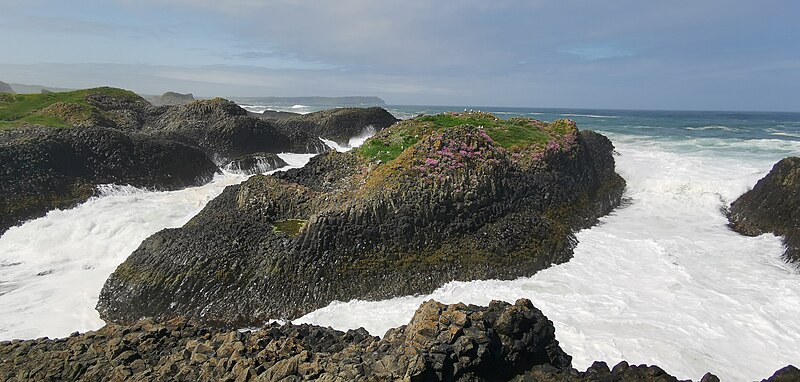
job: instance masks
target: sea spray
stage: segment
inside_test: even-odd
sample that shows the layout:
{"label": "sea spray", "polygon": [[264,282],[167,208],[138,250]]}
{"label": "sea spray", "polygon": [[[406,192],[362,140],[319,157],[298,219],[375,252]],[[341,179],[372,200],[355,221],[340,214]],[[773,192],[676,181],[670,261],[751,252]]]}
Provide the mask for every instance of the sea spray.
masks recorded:
{"label": "sea spray", "polygon": [[[202,186],[167,192],[150,192],[127,186],[101,186],[101,195],[73,209],[52,211],[44,217],[10,229],[0,239],[0,339],[28,338],[65,336],[76,330],[82,331],[100,328],[104,324],[95,309],[99,293],[105,280],[145,238],[164,228],[179,227],[195,215],[212,199],[221,193],[226,186],[239,183],[248,178],[244,175],[227,173]],[[278,154],[289,166],[283,169],[302,167],[314,154]]]}
{"label": "sea spray", "polygon": [[767,172],[784,147],[800,153],[798,142],[761,141],[724,143],[705,141],[687,147],[686,142],[611,134],[618,150],[617,169],[628,182],[629,204],[606,217],[596,227],[577,233],[579,242],[572,261],[546,269],[529,278],[448,283],[430,295],[402,297],[381,302],[337,302],[294,321],[344,329],[364,327],[376,336],[407,321],[421,302],[430,299],[448,303],[462,302],[484,305],[494,299],[510,301],[523,297],[529,298],[555,323],[556,335],[565,350],[574,357],[573,365],[581,370],[596,360],[657,364],[680,378],[693,378],[710,370],[725,380],[756,379],[800,358],[800,310],[800,276],[780,260],[782,245],[776,236],[744,237],[729,230],[721,210]]}

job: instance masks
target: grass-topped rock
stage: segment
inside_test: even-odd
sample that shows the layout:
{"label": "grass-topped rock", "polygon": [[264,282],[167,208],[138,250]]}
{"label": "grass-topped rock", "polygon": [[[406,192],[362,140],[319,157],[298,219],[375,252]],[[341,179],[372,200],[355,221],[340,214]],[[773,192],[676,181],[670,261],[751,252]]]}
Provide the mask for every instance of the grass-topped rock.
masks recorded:
{"label": "grass-topped rock", "polygon": [[625,181],[614,172],[613,147],[607,138],[590,131],[579,132],[573,122],[565,120],[548,123],[526,119],[500,120],[489,114],[467,113],[415,118],[401,122],[378,133],[357,150],[346,153],[329,152],[315,157],[306,167],[268,176],[256,176],[238,186],[231,186],[182,228],[164,230],[148,238],[107,280],[97,306],[104,320],[127,323],[143,316],[162,318],[185,316],[218,325],[254,325],[272,318],[294,318],[336,300],[373,299],[428,292],[449,281],[521,277],[569,259],[576,242],[574,231],[589,226],[620,203]]}
{"label": "grass-topped rock", "polygon": [[354,136],[370,125],[379,130],[397,121],[387,111],[379,108],[361,109],[340,109],[294,117],[289,121],[271,121],[253,117],[233,102],[219,98],[191,102],[185,105],[156,107],[132,92],[121,89],[103,87],[76,91],[36,94],[0,94],[0,235],[8,228],[57,208],[69,208],[93,195],[96,185],[104,183],[128,184],[157,189],[173,189],[201,183],[210,179],[219,164],[227,163],[244,173],[261,172],[287,165],[274,154],[282,152],[317,152],[328,150],[319,137],[347,135]]}

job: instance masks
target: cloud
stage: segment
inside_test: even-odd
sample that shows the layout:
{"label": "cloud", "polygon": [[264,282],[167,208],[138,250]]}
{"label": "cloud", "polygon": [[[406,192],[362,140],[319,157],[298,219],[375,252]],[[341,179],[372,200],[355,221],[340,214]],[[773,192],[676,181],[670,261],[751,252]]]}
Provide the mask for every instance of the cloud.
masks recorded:
{"label": "cloud", "polygon": [[586,60],[591,61],[614,58],[618,58],[631,57],[635,55],[632,51],[615,44],[609,43],[601,43],[597,44],[587,44],[575,45],[563,48],[558,51],[574,55]]}

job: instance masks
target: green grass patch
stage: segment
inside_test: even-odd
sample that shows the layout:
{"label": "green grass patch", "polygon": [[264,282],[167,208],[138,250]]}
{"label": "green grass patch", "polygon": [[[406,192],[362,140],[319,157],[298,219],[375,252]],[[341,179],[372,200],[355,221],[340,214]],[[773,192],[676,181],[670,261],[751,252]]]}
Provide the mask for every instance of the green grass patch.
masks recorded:
{"label": "green grass patch", "polygon": [[63,103],[79,106],[74,109],[85,115],[90,115],[98,110],[87,101],[87,96],[98,93],[117,98],[141,99],[135,93],[121,89],[105,87],[59,93],[35,94],[4,94],[0,99],[0,127],[12,127],[27,124],[35,124],[58,127],[67,127],[72,125],[63,118],[59,116],[36,113],[56,103]]}
{"label": "green grass patch", "polygon": [[284,220],[278,221],[273,224],[273,233],[283,233],[287,234],[291,236],[295,236],[299,234],[300,230],[304,227],[308,220],[294,219],[288,219]]}
{"label": "green grass patch", "polygon": [[515,148],[523,148],[533,145],[542,147],[556,136],[561,136],[574,132],[574,125],[564,120],[559,120],[549,124],[527,118],[520,118],[500,119],[489,113],[475,112],[466,113],[446,113],[428,116],[424,116],[402,122],[380,132],[365,142],[356,152],[362,157],[370,161],[380,160],[385,163],[393,160],[399,156],[404,150],[413,145],[423,137],[435,131],[465,125],[470,125],[483,128],[486,133],[497,145],[508,149]]}
{"label": "green grass patch", "polygon": [[550,139],[548,134],[539,129],[537,126],[529,124],[525,126],[512,125],[502,126],[496,126],[485,129],[486,133],[500,146],[505,148],[520,147],[536,143],[547,143]]}

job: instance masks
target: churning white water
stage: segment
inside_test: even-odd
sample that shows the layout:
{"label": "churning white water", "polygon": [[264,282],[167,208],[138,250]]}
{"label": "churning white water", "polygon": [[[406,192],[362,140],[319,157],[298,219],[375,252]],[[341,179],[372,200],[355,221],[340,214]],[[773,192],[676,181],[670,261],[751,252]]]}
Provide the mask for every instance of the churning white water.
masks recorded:
{"label": "churning white water", "polygon": [[[168,192],[150,192],[132,187],[103,187],[102,194],[73,209],[52,211],[44,217],[10,229],[0,239],[0,339],[27,338],[66,336],[72,332],[97,329],[104,324],[95,309],[99,293],[105,280],[145,238],[164,228],[181,226],[200,211],[209,201],[221,193],[226,186],[244,181],[248,176],[227,173],[216,176],[213,181],[203,186]],[[308,154],[278,154],[292,167],[303,167],[313,155]]]}
{"label": "churning white water", "polygon": [[[403,297],[377,302],[336,302],[296,320],[344,329],[362,327],[379,336],[389,328],[407,323],[421,302],[432,298],[445,303],[465,302],[484,305],[494,299],[510,301],[529,297],[555,324],[557,337],[577,368],[586,368],[593,360],[657,364],[677,377],[698,379],[708,370],[727,380],[752,380],[767,377],[778,368],[800,360],[800,275],[780,260],[782,248],[779,238],[769,235],[749,239],[728,230],[722,208],[748,189],[782,157],[800,154],[800,141],[693,138],[674,140],[608,133],[618,150],[617,170],[627,181],[629,203],[601,220],[601,224],[579,233],[574,259],[525,278],[509,281],[451,282],[429,295]],[[75,330],[95,329],[103,324],[94,309],[103,281],[143,239],[162,228],[181,226],[227,185],[239,182],[247,177],[227,174],[205,186],[172,192],[151,192],[119,187],[74,209],[54,213],[12,229],[0,238],[0,339],[64,336]],[[310,156],[281,156],[295,166],[304,164]]]}
{"label": "churning white water", "polygon": [[565,351],[574,357],[573,366],[583,370],[595,361],[657,364],[676,377],[698,379],[709,370],[725,380],[751,380],[765,378],[782,366],[800,361],[800,275],[779,259],[783,249],[779,238],[771,235],[749,238],[730,231],[720,210],[753,185],[780,157],[800,154],[800,142],[776,141],[723,141],[714,139],[672,142],[611,135],[618,150],[617,171],[627,180],[630,203],[602,219],[600,225],[577,234],[579,241],[573,260],[540,272],[531,277],[508,281],[451,282],[429,295],[397,298],[378,302],[336,302],[296,320],[341,329],[362,327],[379,336],[389,328],[405,324],[422,301],[433,299],[446,303],[464,302],[485,305],[493,299],[511,301],[526,296],[555,323],[557,337]]}
{"label": "churning white water", "polygon": [[365,128],[361,133],[349,139],[348,144],[343,146],[332,140],[325,139],[320,137],[319,139],[327,146],[336,151],[341,152],[345,152],[362,145],[366,140],[375,135],[376,131],[374,127],[370,125]]}

